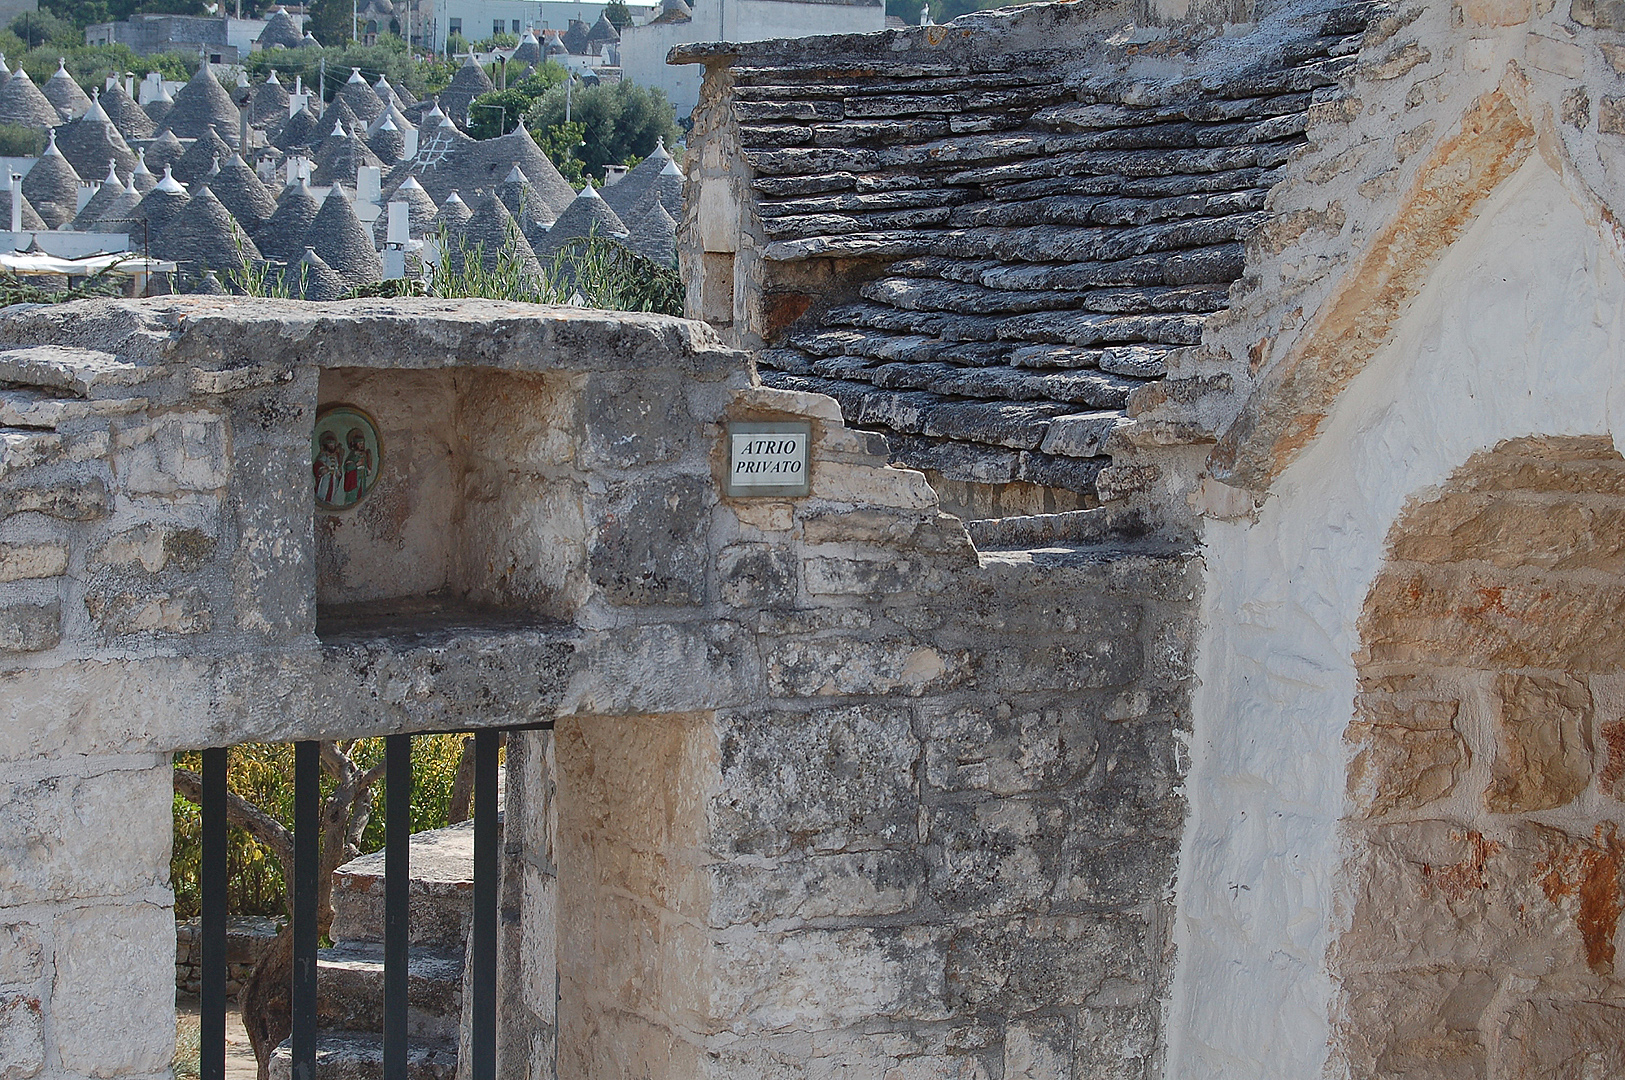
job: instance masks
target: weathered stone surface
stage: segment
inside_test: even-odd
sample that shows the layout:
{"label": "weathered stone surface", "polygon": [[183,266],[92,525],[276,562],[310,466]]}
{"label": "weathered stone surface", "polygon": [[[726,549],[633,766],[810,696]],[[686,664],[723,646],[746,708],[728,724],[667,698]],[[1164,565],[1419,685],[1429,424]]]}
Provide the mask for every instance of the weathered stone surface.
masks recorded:
{"label": "weathered stone surface", "polygon": [[801,857],[794,851],[763,865],[741,862],[719,863],[711,868],[713,894],[712,917],[724,926],[739,923],[763,924],[785,919],[847,919],[897,915],[917,909],[925,891],[926,866],[920,855],[911,851],[873,850]]}
{"label": "weathered stone surface", "polygon": [[24,1080],[37,1074],[45,1066],[45,1048],[41,1004],[37,999],[16,995],[0,995],[0,1077],[4,1080]]}
{"label": "weathered stone surface", "polygon": [[1610,1002],[1536,1000],[1520,1002],[1513,1007],[1501,1037],[1507,1077],[1528,1080],[1573,1076],[1607,1076],[1625,1074],[1625,1042],[1618,1036],[1625,1027],[1625,1007]]}
{"label": "weathered stone surface", "polygon": [[966,678],[966,655],[944,652],[915,640],[821,637],[812,639],[786,639],[763,644],[762,659],[768,690],[773,696],[797,698],[843,695],[899,693],[907,697],[951,687]]}
{"label": "weathered stone surface", "polygon": [[27,544],[15,543],[0,545],[0,582],[52,577],[63,573],[67,569],[68,552],[65,544],[55,543]]}
{"label": "weathered stone surface", "polygon": [[[27,858],[0,861],[0,886],[10,904],[61,902],[65,899],[114,896],[167,881],[171,785],[166,765],[141,771],[119,770],[81,778],[67,776],[12,782],[0,787],[0,850],[29,853]],[[111,848],[97,842],[109,821],[156,822],[156,826],[132,832]]]}
{"label": "weathered stone surface", "polygon": [[634,375],[617,372],[590,375],[583,399],[583,422],[586,434],[586,463],[620,469],[672,460],[694,447],[699,435],[699,425],[686,408],[688,381],[672,373]]}
{"label": "weathered stone surface", "polygon": [[722,598],[733,607],[778,608],[793,606],[797,590],[797,568],[792,548],[780,545],[750,543],[734,545],[724,549],[717,555],[717,573],[722,583]]}
{"label": "weathered stone surface", "polygon": [[9,923],[0,926],[0,985],[32,983],[44,972],[44,961],[43,945],[39,926],[29,923]]}
{"label": "weathered stone surface", "polygon": [[1137,916],[1057,917],[1027,916],[993,920],[959,930],[948,943],[947,988],[950,1001],[981,1009],[1001,1009],[1017,1013],[1084,1003],[1126,1005],[1144,1002],[1151,992],[1145,926]]}
{"label": "weathered stone surface", "polygon": [[1491,766],[1491,782],[1485,798],[1491,811],[1514,812],[1550,809],[1568,804],[1589,784],[1592,770],[1591,753],[1592,708],[1591,695],[1585,684],[1572,678],[1535,675],[1503,675],[1496,684],[1501,709],[1497,718],[1497,751]]}
{"label": "weathered stone surface", "polygon": [[86,597],[86,607],[91,617],[105,634],[112,636],[142,633],[155,633],[185,635],[204,633],[213,627],[214,616],[211,599],[200,587],[170,592],[162,591],[149,594],[119,593],[104,597],[93,593]]}
{"label": "weathered stone surface", "polygon": [[61,612],[59,603],[44,604],[16,604],[0,607],[0,649],[18,652],[37,652],[55,648],[61,639]]}
{"label": "weathered stone surface", "polygon": [[1498,986],[1489,972],[1417,970],[1353,976],[1346,979],[1340,1049],[1357,1075],[1456,1077],[1484,1076],[1488,1071],[1488,1008]]}
{"label": "weathered stone surface", "polygon": [[[64,1069],[91,1076],[154,1073],[169,1066],[175,1042],[173,1019],[173,953],[175,937],[172,910],[155,904],[138,902],[119,905],[88,906],[62,915],[55,932],[54,973],[50,1004],[56,1056]],[[97,813],[112,813],[105,805]],[[149,813],[143,820],[160,819]],[[118,1033],[110,1047],[109,1036]]]}
{"label": "weathered stone surface", "polygon": [[636,606],[698,603],[705,599],[706,561],[701,554],[702,540],[716,496],[710,483],[692,476],[647,482],[615,491],[605,502],[597,515],[605,522],[589,540],[588,567],[590,576],[612,602]]}
{"label": "weathered stone surface", "polygon": [[1395,677],[1367,682],[1356,702],[1359,712],[1346,737],[1358,750],[1349,768],[1348,791],[1363,815],[1377,817],[1395,810],[1415,809],[1449,796],[1471,762],[1466,740],[1453,724],[1461,710],[1460,692],[1427,678]]}

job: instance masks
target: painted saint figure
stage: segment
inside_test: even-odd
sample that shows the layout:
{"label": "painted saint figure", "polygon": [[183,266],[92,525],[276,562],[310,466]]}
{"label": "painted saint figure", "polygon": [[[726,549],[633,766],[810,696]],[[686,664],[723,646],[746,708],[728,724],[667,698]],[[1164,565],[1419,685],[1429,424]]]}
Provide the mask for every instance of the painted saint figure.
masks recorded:
{"label": "painted saint figure", "polygon": [[359,428],[352,428],[347,433],[346,439],[349,449],[344,459],[342,505],[353,505],[366,492],[372,482],[374,466],[372,453],[368,450],[365,433]]}
{"label": "painted saint figure", "polygon": [[312,463],[315,486],[315,498],[325,505],[338,505],[340,486],[344,469],[344,463],[336,433],[326,430],[320,437],[320,452]]}

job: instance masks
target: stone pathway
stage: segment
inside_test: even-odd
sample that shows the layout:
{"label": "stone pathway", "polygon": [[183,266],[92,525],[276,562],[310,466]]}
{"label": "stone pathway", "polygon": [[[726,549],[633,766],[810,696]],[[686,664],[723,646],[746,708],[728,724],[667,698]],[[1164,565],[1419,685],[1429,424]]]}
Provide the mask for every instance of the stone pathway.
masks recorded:
{"label": "stone pathway", "polygon": [[[226,1020],[226,1080],[256,1080],[259,1071],[240,1013],[235,1004],[229,1004]],[[177,1019],[177,1047],[196,1047],[200,1019],[199,1001],[194,997],[178,996],[176,1005]],[[177,1059],[176,1080],[187,1080],[196,1076],[196,1056],[190,1054],[190,1059],[184,1063]]]}

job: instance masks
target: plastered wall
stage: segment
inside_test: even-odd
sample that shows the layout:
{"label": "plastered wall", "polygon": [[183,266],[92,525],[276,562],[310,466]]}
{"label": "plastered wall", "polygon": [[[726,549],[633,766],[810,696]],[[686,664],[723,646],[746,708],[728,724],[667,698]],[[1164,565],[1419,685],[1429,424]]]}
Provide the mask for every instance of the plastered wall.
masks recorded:
{"label": "plastered wall", "polygon": [[1210,521],[1205,532],[1207,569],[1191,785],[1192,819],[1184,840],[1177,940],[1181,956],[1171,1011],[1169,1075],[1184,1077],[1299,1077],[1318,1074],[1327,1061],[1338,1005],[1328,952],[1352,913],[1343,875],[1350,848],[1340,829],[1351,749],[1344,741],[1356,694],[1357,621],[1383,558],[1385,537],[1409,500],[1425,498],[1472,455],[1505,439],[1537,434],[1604,435],[1616,431],[1625,292],[1618,249],[1591,204],[1536,158],[1488,199],[1476,223],[1446,255],[1386,345],[1343,394],[1318,437],[1276,482],[1255,520]]}

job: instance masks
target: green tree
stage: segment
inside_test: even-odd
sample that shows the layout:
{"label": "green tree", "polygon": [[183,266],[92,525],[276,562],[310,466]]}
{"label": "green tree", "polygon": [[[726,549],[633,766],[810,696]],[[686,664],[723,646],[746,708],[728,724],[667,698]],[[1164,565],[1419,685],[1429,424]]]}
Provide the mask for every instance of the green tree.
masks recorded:
{"label": "green tree", "polygon": [[633,24],[633,17],[625,0],[611,0],[602,10],[607,20],[619,31]]}
{"label": "green tree", "polygon": [[572,187],[579,188],[587,182],[583,174],[583,162],[579,153],[584,140],[585,127],[581,122],[573,121],[540,128],[532,128],[532,134],[539,146]]}
{"label": "green tree", "polygon": [[0,156],[17,157],[29,157],[39,155],[45,147],[46,139],[43,133],[35,129],[13,124],[0,124]]}
{"label": "green tree", "polygon": [[68,48],[83,44],[83,34],[69,22],[46,11],[23,12],[11,21],[8,29],[29,48],[44,46]]}
{"label": "green tree", "polygon": [[546,61],[522,80],[512,84],[505,90],[491,91],[475,99],[470,110],[471,120],[468,133],[477,139],[492,138],[515,130],[536,102],[551,88],[561,84],[568,75],[567,70],[555,62]]}
{"label": "green tree", "polygon": [[308,9],[310,17],[306,27],[316,38],[320,44],[326,47],[337,47],[354,39],[354,0],[313,0]]}
{"label": "green tree", "polygon": [[[663,137],[670,145],[680,138],[673,107],[659,88],[645,88],[624,80],[614,84],[577,88],[572,96],[571,121],[581,124],[583,133],[579,156],[585,171],[597,179],[603,179],[605,166],[648,156]],[[542,96],[526,116],[526,124],[534,131],[545,132],[565,122],[566,88],[558,85]]]}
{"label": "green tree", "polygon": [[302,76],[306,87],[316,87],[325,60],[326,83],[324,99],[330,99],[347,81],[354,67],[371,83],[381,75],[402,83],[412,94],[421,94],[434,89],[432,77],[441,65],[418,60],[401,38],[390,36],[380,38],[377,44],[371,46],[350,42],[338,47],[261,51],[250,54],[242,63],[252,81],[262,81],[273,68],[285,84],[291,85],[296,76]]}

